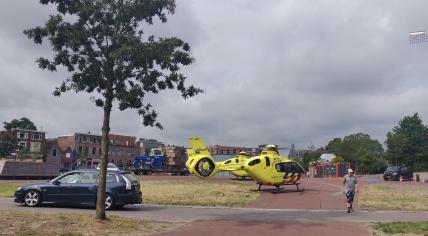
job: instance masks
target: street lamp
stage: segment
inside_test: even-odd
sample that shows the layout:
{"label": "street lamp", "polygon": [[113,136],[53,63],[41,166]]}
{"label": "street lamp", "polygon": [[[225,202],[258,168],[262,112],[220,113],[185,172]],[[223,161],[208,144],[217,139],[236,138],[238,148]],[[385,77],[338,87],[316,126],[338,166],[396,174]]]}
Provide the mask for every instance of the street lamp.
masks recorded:
{"label": "street lamp", "polygon": [[426,31],[418,31],[416,32],[410,32],[409,35],[409,40],[411,44],[415,43],[428,42],[428,32]]}

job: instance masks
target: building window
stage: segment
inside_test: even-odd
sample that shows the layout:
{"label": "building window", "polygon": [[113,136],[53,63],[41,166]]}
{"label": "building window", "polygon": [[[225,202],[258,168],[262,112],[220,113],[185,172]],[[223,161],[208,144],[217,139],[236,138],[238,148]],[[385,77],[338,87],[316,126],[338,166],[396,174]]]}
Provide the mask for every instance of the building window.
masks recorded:
{"label": "building window", "polygon": [[96,155],[96,148],[94,146],[92,153],[94,155]]}
{"label": "building window", "polygon": [[32,134],[32,140],[42,140],[42,134],[40,133],[36,133]]}
{"label": "building window", "polygon": [[17,138],[22,139],[27,139],[28,138],[28,134],[25,132],[18,132],[17,134]]}
{"label": "building window", "polygon": [[99,151],[99,155],[103,154],[102,153],[102,148],[100,148]]}
{"label": "building window", "polygon": [[55,149],[53,149],[53,151],[52,155],[55,157],[57,154],[57,150]]}
{"label": "building window", "polygon": [[18,149],[21,150],[26,150],[27,146],[27,143],[24,141],[22,141],[18,143]]}

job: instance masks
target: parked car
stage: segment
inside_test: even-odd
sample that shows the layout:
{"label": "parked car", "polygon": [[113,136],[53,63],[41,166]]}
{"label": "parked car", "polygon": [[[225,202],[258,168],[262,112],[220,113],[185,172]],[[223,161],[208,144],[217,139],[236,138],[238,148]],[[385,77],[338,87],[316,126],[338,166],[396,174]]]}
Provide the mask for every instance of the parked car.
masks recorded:
{"label": "parked car", "polygon": [[412,180],[413,178],[413,172],[411,169],[411,168],[404,166],[388,166],[383,175],[383,177],[385,181],[389,180],[393,180],[397,181],[402,177],[407,180]]}
{"label": "parked car", "polygon": [[[30,207],[34,207],[46,202],[83,205],[95,205],[96,203],[98,180],[99,170],[92,169],[90,170],[77,170],[66,173],[46,183],[26,185],[18,188],[15,193],[15,202],[22,203]],[[137,204],[142,203],[142,194],[140,190],[140,183],[130,172],[113,170],[108,170],[106,176],[106,198],[105,205],[106,209],[119,208],[129,204]]]}

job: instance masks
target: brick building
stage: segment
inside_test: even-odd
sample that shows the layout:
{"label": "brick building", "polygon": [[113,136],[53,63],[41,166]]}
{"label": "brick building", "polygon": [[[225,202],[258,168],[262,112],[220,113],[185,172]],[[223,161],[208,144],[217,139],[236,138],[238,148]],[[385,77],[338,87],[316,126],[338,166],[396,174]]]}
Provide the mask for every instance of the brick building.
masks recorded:
{"label": "brick building", "polygon": [[36,157],[41,158],[42,156],[45,140],[45,136],[46,132],[30,130],[18,129],[13,129],[12,131],[16,136],[18,140],[18,147],[17,151],[25,151],[29,153],[28,155],[32,157]]}
{"label": "brick building", "polygon": [[136,137],[132,136],[127,136],[111,134],[109,136],[110,143],[109,150],[109,160],[112,162],[125,169],[128,169],[131,165],[133,157],[139,155],[140,149],[140,144]]}
{"label": "brick building", "polygon": [[[75,133],[75,135],[61,136],[55,139],[49,140],[45,153],[45,157],[47,161],[51,162],[60,161],[62,168],[68,169],[83,168],[94,168],[100,163],[102,151],[101,146],[101,136],[88,133]],[[110,133],[109,138],[110,143],[108,157],[110,162],[112,162],[125,169],[129,167],[133,156],[138,155],[139,149],[139,142],[136,142],[136,137],[111,134]]]}

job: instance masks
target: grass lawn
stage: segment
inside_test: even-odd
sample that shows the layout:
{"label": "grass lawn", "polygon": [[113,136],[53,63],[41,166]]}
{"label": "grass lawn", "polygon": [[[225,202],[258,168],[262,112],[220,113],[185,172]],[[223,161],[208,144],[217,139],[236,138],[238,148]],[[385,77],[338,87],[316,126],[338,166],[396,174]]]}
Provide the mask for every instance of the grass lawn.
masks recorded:
{"label": "grass lawn", "polygon": [[428,187],[424,186],[413,185],[402,183],[403,184],[379,185],[372,185],[364,186],[361,192],[359,197],[360,203],[360,207],[371,210],[385,210],[418,211],[428,211]]}
{"label": "grass lawn", "polygon": [[15,184],[4,183],[0,184],[0,197],[14,197],[14,194],[17,188],[23,185],[18,184]]}
{"label": "grass lawn", "polygon": [[423,221],[425,222],[403,222],[381,223],[376,223],[372,224],[372,228],[373,234],[374,236],[391,235],[417,235],[428,236],[428,221]]}
{"label": "grass lawn", "polygon": [[149,235],[165,231],[173,227],[178,226],[178,223],[173,223],[159,222],[146,220],[126,218],[114,216],[109,216],[108,220],[103,221],[95,220],[94,215],[82,214],[62,214],[40,213],[0,211],[1,235],[50,235],[65,235],[69,236],[86,235]]}
{"label": "grass lawn", "polygon": [[258,198],[259,193],[250,190],[255,187],[252,181],[251,183],[225,181],[205,180],[160,180],[158,181],[142,181],[141,189],[143,193],[143,203],[150,204],[173,205],[196,206],[215,206],[238,207],[243,207],[254,201]]}

